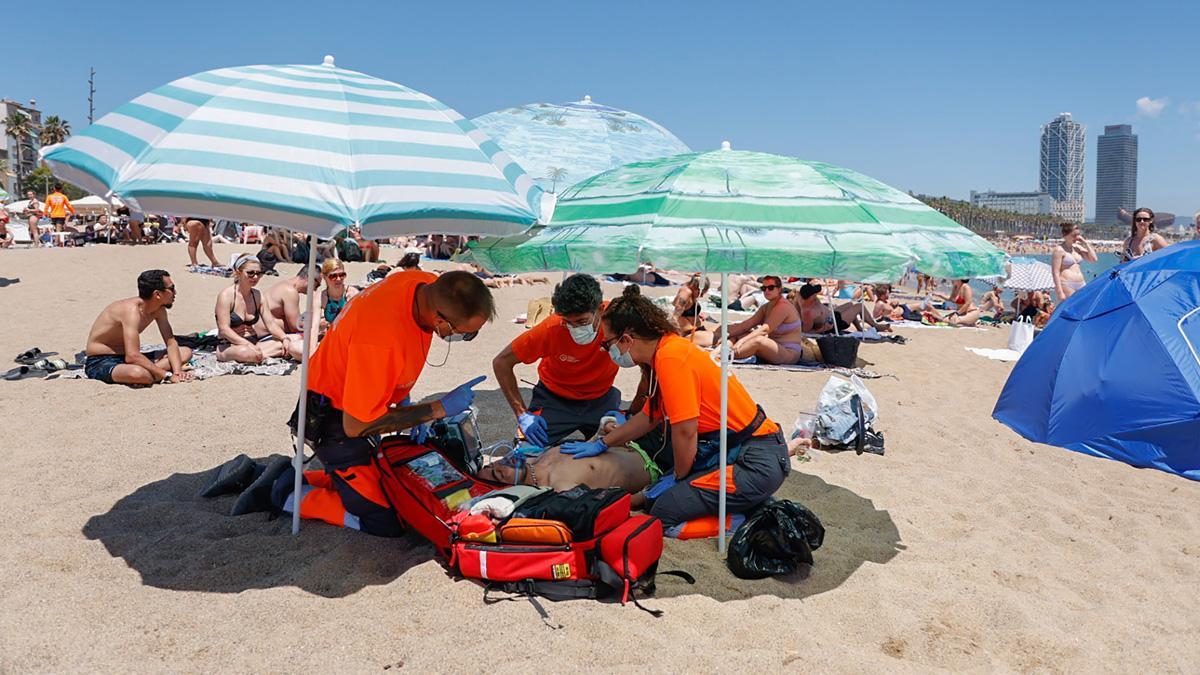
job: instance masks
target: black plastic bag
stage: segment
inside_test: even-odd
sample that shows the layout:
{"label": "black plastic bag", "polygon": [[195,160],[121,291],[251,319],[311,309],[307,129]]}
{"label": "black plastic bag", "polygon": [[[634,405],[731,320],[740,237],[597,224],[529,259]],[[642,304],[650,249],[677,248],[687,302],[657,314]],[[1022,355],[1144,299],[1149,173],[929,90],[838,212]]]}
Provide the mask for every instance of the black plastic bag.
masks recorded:
{"label": "black plastic bag", "polygon": [[771,500],[756,509],[736,531],[731,540],[726,562],[732,573],[741,579],[761,579],[769,576],[794,572],[800,564],[813,565],[812,552],[820,548],[824,537],[824,528],[817,516],[804,506],[787,500]]}

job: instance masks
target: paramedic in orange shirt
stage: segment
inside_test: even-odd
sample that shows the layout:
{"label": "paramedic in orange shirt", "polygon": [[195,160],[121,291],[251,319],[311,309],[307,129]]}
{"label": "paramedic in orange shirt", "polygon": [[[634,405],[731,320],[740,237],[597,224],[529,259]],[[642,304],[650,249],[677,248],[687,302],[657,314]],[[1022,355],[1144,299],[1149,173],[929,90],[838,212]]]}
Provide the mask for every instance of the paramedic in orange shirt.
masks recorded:
{"label": "paramedic in orange shirt", "polygon": [[[482,375],[433,402],[411,405],[408,396],[424,368],[434,333],[448,343],[471,340],[482,326],[495,317],[494,302],[489,290],[472,274],[456,270],[438,276],[424,271],[396,273],[362,291],[344,308],[313,355],[309,375],[307,438],[323,466],[323,471],[305,471],[299,515],[381,536],[399,536],[403,529],[382,491],[379,470],[372,461],[380,434],[409,429],[468,410],[474,397],[471,388],[485,379]],[[294,478],[289,459],[280,457],[264,469],[240,457],[223,466],[203,495],[212,496],[244,487],[231,515],[267,510],[291,512],[295,507]]]}
{"label": "paramedic in orange shirt", "polygon": [[[594,456],[611,446],[636,441],[662,469],[664,478],[640,493],[649,511],[669,528],[718,512],[720,408],[720,368],[705,351],[681,337],[665,311],[640,294],[637,286],[628,286],[620,298],[611,302],[601,318],[606,339],[602,345],[619,366],[645,365],[651,369],[650,402],[634,416],[600,440],[565,444],[562,451],[579,457]],[[728,380],[727,511],[731,514],[748,512],[771,496],[781,485],[791,467],[780,427],[769,419],[734,376]]]}
{"label": "paramedic in orange shirt", "polygon": [[55,232],[62,232],[68,211],[74,218],[77,211],[63,192],[63,185],[59,183],[54,183],[53,190],[46,198],[43,206],[46,217],[50,218]]}
{"label": "paramedic in orange shirt", "polygon": [[[493,359],[493,368],[501,390],[516,416],[519,430],[530,443],[543,448],[558,445],[562,439],[578,430],[588,439],[595,434],[600,420],[607,412],[620,410],[621,392],[613,386],[618,368],[600,346],[604,339],[600,326],[602,295],[599,283],[590,275],[575,273],[556,286],[551,298],[554,314],[516,338]],[[514,371],[517,363],[531,364],[538,361],[539,382],[534,386],[529,405],[525,405]]]}

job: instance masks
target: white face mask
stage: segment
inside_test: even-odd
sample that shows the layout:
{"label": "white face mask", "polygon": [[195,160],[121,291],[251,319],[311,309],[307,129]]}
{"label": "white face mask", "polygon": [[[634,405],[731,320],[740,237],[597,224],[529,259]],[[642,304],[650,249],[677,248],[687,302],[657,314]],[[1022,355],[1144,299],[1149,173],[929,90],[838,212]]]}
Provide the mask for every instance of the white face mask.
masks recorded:
{"label": "white face mask", "polygon": [[564,324],[576,344],[583,345],[587,345],[592,343],[598,335],[598,331],[594,324],[590,323],[584,326],[572,326],[568,324]]}
{"label": "white face mask", "polygon": [[620,352],[616,343],[609,346],[609,356],[620,368],[630,368],[636,365],[631,355],[627,352],[624,353]]}

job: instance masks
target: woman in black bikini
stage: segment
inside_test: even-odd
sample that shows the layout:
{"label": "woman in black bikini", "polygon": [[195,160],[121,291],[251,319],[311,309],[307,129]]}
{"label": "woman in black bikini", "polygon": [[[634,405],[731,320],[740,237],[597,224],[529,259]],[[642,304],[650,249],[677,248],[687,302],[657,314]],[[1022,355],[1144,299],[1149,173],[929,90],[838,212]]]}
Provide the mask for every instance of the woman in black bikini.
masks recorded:
{"label": "woman in black bikini", "polygon": [[262,276],[261,266],[255,255],[243,254],[235,259],[233,266],[235,283],[218,294],[215,311],[220,340],[217,352],[218,361],[233,361],[249,364],[257,364],[268,358],[282,357],[288,354],[293,342],[297,353],[302,345],[302,339],[293,339],[285,334],[282,326],[265,307],[260,292],[254,288]]}

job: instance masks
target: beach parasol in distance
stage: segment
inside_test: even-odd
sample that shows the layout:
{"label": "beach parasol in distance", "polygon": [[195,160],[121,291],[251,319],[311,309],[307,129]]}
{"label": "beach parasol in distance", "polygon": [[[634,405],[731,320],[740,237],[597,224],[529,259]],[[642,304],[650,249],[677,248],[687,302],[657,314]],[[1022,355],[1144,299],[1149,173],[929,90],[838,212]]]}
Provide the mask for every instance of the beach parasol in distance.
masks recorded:
{"label": "beach parasol in distance", "polygon": [[[320,65],[258,65],[211,70],[170,82],[122,105],[67,141],[42,149],[42,157],[58,177],[107,197],[117,194],[135,210],[276,225],[325,237],[356,224],[367,239],[435,232],[474,235],[501,235],[521,233],[536,220],[542,191],[487,135],[442,102],[408,87],[336,66],[331,55]],[[310,246],[305,335],[311,332],[316,246]],[[304,429],[309,341],[304,339],[299,427]],[[296,439],[296,492],[300,490],[302,441]],[[293,532],[298,531],[299,515],[294,513]]]}

